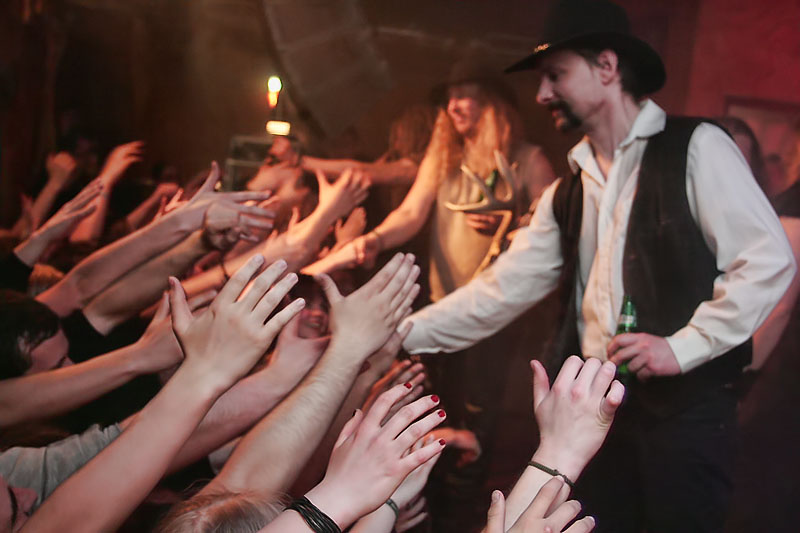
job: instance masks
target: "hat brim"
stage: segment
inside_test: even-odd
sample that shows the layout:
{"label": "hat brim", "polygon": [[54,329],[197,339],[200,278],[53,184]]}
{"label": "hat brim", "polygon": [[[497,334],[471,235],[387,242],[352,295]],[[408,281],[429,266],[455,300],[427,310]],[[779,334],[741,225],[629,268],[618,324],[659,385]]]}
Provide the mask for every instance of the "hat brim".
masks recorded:
{"label": "hat brim", "polygon": [[565,49],[587,47],[604,47],[614,50],[628,58],[632,62],[632,67],[642,80],[642,88],[646,94],[655,92],[662,88],[666,80],[666,74],[663,62],[657,52],[647,43],[631,35],[619,33],[598,32],[585,34],[556,42],[543,43],[536,47],[532,53],[505,69],[504,72],[509,73],[527,70],[534,70],[538,68],[542,59],[556,51]]}

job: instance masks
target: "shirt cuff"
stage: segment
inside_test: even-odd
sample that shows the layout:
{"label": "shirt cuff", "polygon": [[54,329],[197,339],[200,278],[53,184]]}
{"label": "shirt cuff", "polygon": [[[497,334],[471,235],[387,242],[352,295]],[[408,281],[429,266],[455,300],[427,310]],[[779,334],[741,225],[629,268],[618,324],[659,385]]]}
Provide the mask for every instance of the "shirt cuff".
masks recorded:
{"label": "shirt cuff", "polygon": [[410,322],[413,326],[403,342],[403,349],[410,354],[437,352],[441,350],[430,346],[433,344],[424,325],[424,320],[419,317],[417,312],[402,321],[397,330],[401,330]]}
{"label": "shirt cuff", "polygon": [[706,362],[712,358],[712,350],[709,342],[694,326],[688,325],[666,338],[666,339],[676,358],[681,369],[681,373],[686,373]]}

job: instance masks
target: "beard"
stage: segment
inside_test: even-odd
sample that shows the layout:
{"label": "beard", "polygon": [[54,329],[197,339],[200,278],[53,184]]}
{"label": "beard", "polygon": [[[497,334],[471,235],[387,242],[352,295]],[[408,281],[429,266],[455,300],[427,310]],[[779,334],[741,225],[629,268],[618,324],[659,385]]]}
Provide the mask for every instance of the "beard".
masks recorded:
{"label": "beard", "polygon": [[551,113],[556,110],[561,112],[562,121],[554,118],[556,128],[562,132],[567,132],[579,129],[582,125],[582,120],[571,108],[565,101],[561,100],[562,101],[552,102],[547,105],[548,109]]}

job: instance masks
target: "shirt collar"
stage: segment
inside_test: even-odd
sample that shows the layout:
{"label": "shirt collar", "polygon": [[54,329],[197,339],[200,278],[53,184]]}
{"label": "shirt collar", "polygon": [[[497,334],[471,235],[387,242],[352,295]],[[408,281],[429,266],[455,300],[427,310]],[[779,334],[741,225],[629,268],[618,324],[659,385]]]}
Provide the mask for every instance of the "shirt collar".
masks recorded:
{"label": "shirt collar", "polygon": [[[666,112],[650,99],[646,99],[642,104],[639,112],[628,134],[618,147],[623,148],[629,145],[636,139],[646,139],[664,130],[666,122]],[[567,157],[569,166],[572,172],[576,173],[581,170],[596,178],[602,178],[602,174],[597,165],[588,136],[584,136],[568,153]]]}

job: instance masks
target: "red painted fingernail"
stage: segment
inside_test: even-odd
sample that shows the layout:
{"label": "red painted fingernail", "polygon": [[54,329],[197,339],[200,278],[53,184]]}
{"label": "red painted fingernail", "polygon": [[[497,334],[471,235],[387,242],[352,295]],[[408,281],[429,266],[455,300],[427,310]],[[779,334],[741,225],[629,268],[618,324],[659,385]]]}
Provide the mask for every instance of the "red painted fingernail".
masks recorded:
{"label": "red painted fingernail", "polygon": [[445,411],[441,409],[437,411],[437,414],[440,416],[438,417],[444,418],[446,415]]}
{"label": "red painted fingernail", "polygon": [[444,439],[440,439],[439,442],[439,443],[441,446],[445,446],[446,445],[446,441]]}
{"label": "red painted fingernail", "polygon": [[440,399],[439,399],[438,395],[433,395],[432,394],[431,399],[434,403],[439,403]]}
{"label": "red painted fingernail", "polygon": [[407,389],[411,389],[412,388],[412,384],[410,382],[406,382],[404,385]]}

